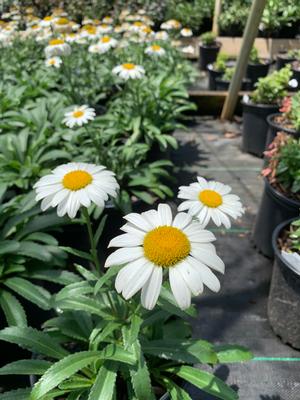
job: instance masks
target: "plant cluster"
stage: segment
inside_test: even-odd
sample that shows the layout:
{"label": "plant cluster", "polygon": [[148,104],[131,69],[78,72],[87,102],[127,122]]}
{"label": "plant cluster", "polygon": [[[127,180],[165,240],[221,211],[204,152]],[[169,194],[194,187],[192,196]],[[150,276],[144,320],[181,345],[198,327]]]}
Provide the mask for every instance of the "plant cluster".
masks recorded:
{"label": "plant cluster", "polygon": [[220,52],[218,55],[216,60],[214,64],[213,63],[214,70],[218,71],[219,72],[224,72],[227,66],[227,63],[229,59],[229,56],[225,53]]}
{"label": "plant cluster", "polygon": [[225,81],[229,81],[229,83],[232,79],[235,71],[235,67],[226,67],[226,68],[222,77],[222,79]]}
{"label": "plant cluster", "polygon": [[283,101],[282,106],[279,111],[282,112],[284,119],[289,122],[292,126],[292,128],[296,130],[297,132],[300,131],[300,92],[297,92],[296,94],[291,97],[285,97]]}
{"label": "plant cluster", "polygon": [[275,71],[264,78],[260,78],[256,84],[256,88],[251,97],[251,101],[257,104],[279,104],[287,94],[287,90],[289,82],[292,76],[292,73],[290,65],[288,65],[278,71]]}
{"label": "plant cluster", "polygon": [[202,44],[206,46],[214,46],[216,43],[216,35],[212,32],[205,32],[207,33],[203,33],[200,37]]}
{"label": "plant cluster", "polygon": [[263,171],[263,175],[268,178],[269,182],[276,188],[291,198],[300,199],[300,140],[292,137],[282,132],[279,132],[274,140],[270,145],[268,150],[264,154],[268,159],[268,163],[266,167]]}
{"label": "plant cluster", "polygon": [[291,242],[290,243],[290,251],[300,253],[300,219],[297,220],[291,223],[290,228],[289,238]]}
{"label": "plant cluster", "polygon": [[253,47],[251,50],[249,58],[249,62],[256,65],[261,63],[258,52],[257,48]]}

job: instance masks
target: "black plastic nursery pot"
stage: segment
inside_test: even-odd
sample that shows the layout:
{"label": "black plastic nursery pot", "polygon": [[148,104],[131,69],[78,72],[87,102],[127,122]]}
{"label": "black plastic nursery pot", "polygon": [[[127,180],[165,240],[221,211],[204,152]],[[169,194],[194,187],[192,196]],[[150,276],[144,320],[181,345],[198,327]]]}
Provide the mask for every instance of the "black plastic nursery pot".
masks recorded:
{"label": "black plastic nursery pot", "polygon": [[221,47],[221,43],[216,42],[218,43],[214,44],[216,45],[206,46],[202,44],[199,45],[199,55],[200,53],[199,64],[200,70],[206,70],[208,65],[213,63],[217,60],[216,59]]}
{"label": "black plastic nursery pot", "polygon": [[295,61],[295,58],[288,58],[286,55],[286,53],[282,54],[278,53],[276,59],[276,69],[279,70],[286,66],[286,65]]}
{"label": "black plastic nursery pot", "polygon": [[270,144],[274,139],[276,136],[278,132],[284,132],[296,138],[300,137],[300,132],[295,131],[297,130],[287,128],[283,126],[276,122],[276,118],[280,117],[283,114],[279,113],[274,113],[276,114],[272,114],[267,117],[268,127],[268,131],[266,143],[266,150]]}
{"label": "black plastic nursery pot", "polygon": [[223,72],[214,69],[213,64],[209,64],[207,65],[208,77],[209,84],[208,89],[211,90],[216,90],[216,79],[221,77],[223,74]]}
{"label": "black plastic nursery pot", "polygon": [[249,63],[247,67],[246,74],[246,78],[247,78],[251,81],[251,85],[250,89],[253,89],[255,84],[258,80],[259,78],[267,76],[269,69],[269,68],[272,63],[270,60],[261,60],[261,64],[257,64]]}
{"label": "black plastic nursery pot", "polygon": [[249,102],[242,101],[243,109],[243,121],[242,144],[242,150],[245,152],[250,153],[258,157],[262,157],[265,147],[267,137],[268,129],[267,116],[279,111],[279,106],[277,105],[256,104]]}
{"label": "black plastic nursery pot", "polygon": [[299,215],[300,202],[288,198],[278,191],[273,188],[267,179],[265,179],[265,187],[256,219],[253,230],[252,238],[255,245],[262,254],[271,258],[274,256],[274,252],[272,244],[272,236],[274,231],[277,226],[288,219],[295,218]]}
{"label": "black plastic nursery pot", "polygon": [[286,228],[288,228],[293,219],[284,222],[277,227],[273,233],[272,244],[275,258],[268,302],[268,316],[271,326],[274,331],[281,339],[285,343],[290,345],[295,348],[300,349],[300,321],[299,317],[300,301],[300,276],[293,270],[291,266],[282,256],[278,246],[278,239]]}
{"label": "black plastic nursery pot", "polygon": [[298,83],[297,90],[299,90],[300,82],[300,62],[298,62],[294,64],[297,64],[297,66],[295,66],[292,64],[293,79],[297,79],[296,80]]}

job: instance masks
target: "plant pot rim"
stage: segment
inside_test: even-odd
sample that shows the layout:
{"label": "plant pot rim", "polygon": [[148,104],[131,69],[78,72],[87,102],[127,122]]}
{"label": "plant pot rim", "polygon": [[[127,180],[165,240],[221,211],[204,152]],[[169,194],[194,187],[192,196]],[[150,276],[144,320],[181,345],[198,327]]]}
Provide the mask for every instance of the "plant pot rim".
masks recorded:
{"label": "plant pot rim", "polygon": [[256,63],[248,62],[248,65],[256,67],[265,66],[269,66],[274,62],[271,59],[267,58],[261,58],[259,59],[263,61],[263,63]]}
{"label": "plant pot rim", "polygon": [[275,257],[276,257],[294,274],[300,279],[300,275],[296,274],[293,267],[287,260],[283,258],[281,252],[278,247],[277,242],[277,240],[283,229],[289,225],[294,221],[300,218],[297,217],[296,218],[292,218],[283,222],[276,227],[272,235],[272,245]]}
{"label": "plant pot rim", "polygon": [[277,104],[270,104],[256,103],[252,102],[250,96],[248,100],[246,100],[242,99],[241,103],[246,106],[255,108],[274,109],[278,108],[280,106]]}
{"label": "plant pot rim", "polygon": [[217,40],[214,44],[210,45],[207,45],[203,44],[200,40],[199,46],[205,48],[216,49],[221,47],[222,45],[222,43],[218,41]]}
{"label": "plant pot rim", "polygon": [[276,57],[283,60],[287,60],[287,61],[291,62],[295,60],[297,59],[294,57],[285,57],[283,56],[287,53],[282,53],[278,52]]}
{"label": "plant pot rim", "polygon": [[294,134],[299,134],[300,136],[300,132],[298,132],[294,129],[292,129],[286,128],[280,125],[273,121],[275,117],[282,115],[282,113],[274,113],[267,116],[267,121],[269,125],[273,128],[280,130],[278,131],[283,131],[287,133]]}
{"label": "plant pot rim", "polygon": [[299,202],[293,199],[291,199],[286,196],[277,190],[270,184],[269,180],[266,177],[264,178],[266,190],[274,197],[281,202],[288,204],[286,203],[289,203],[292,207],[299,208],[300,208],[300,200]]}

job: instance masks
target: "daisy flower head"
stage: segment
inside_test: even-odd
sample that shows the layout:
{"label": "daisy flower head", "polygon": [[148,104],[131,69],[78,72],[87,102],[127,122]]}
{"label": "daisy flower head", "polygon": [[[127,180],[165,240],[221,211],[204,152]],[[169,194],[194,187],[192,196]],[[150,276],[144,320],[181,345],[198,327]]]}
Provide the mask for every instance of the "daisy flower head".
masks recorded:
{"label": "daisy flower head", "polygon": [[117,40],[111,37],[106,35],[99,39],[97,45],[101,54],[106,52],[112,48],[115,48],[117,45]]}
{"label": "daisy flower head", "polygon": [[159,45],[155,44],[153,44],[151,45],[145,49],[145,53],[151,56],[159,57],[164,56],[166,52],[164,48]]}
{"label": "daisy flower head", "polygon": [[46,59],[45,64],[48,67],[52,67],[59,68],[62,63],[62,59],[60,57],[56,56]]}
{"label": "daisy flower head", "polygon": [[103,166],[98,166],[94,164],[72,162],[57,167],[49,174],[41,178],[34,186],[36,193],[36,201],[42,200],[41,205],[42,212],[51,207],[57,207],[57,214],[61,217],[67,214],[71,218],[75,218],[78,211],[81,206],[88,207],[93,203],[99,207],[103,207],[109,196],[116,197],[119,186],[114,176],[114,173],[108,170]]}
{"label": "daisy flower head", "polygon": [[168,40],[169,36],[167,32],[165,31],[157,31],[155,35],[155,38],[158,40]]}
{"label": "daisy flower head", "polygon": [[104,34],[112,31],[113,29],[114,28],[110,25],[106,24],[102,23],[104,24],[100,24],[98,27],[98,31],[102,34]]}
{"label": "daisy flower head", "polygon": [[63,121],[69,128],[73,128],[75,126],[81,126],[88,123],[89,121],[94,120],[94,119],[96,115],[95,110],[92,108],[88,107],[88,105],[84,105],[80,106],[76,106],[73,110],[66,113],[65,112],[65,117]]}
{"label": "daisy flower head", "polygon": [[133,64],[135,63],[124,63],[113,68],[112,72],[116,75],[125,80],[134,79],[140,79],[145,75],[145,71],[143,67],[139,65]]}
{"label": "daisy flower head", "polygon": [[181,29],[180,33],[182,37],[192,37],[193,35],[193,33],[191,29],[187,28],[182,28],[184,29]]}
{"label": "daisy flower head", "polygon": [[49,58],[53,56],[67,56],[71,54],[71,46],[62,39],[58,38],[56,39],[51,39],[49,42],[48,46],[46,46],[45,51],[46,58]]}
{"label": "daisy flower head", "polygon": [[115,285],[117,292],[122,294],[126,300],[133,296],[141,289],[141,303],[147,309],[153,309],[158,299],[162,285],[164,272],[168,273],[171,289],[176,301],[181,309],[187,309],[191,303],[191,295],[199,295],[203,290],[203,284],[216,292],[220,289],[219,281],[210,268],[224,274],[224,263],[217,255],[213,242],[216,238],[211,232],[204,230],[200,223],[192,220],[192,216],[185,213],[179,213],[173,218],[171,208],[165,204],[159,204],[158,209],[147,211],[141,214],[131,213],[124,217],[127,222],[121,229],[125,233],[111,240],[109,247],[121,247],[110,255],[106,260],[105,267],[127,264],[119,272],[116,278]]}
{"label": "daisy flower head", "polygon": [[236,219],[244,214],[244,209],[238,196],[230,193],[232,189],[230,186],[214,181],[208,181],[202,177],[197,177],[198,181],[187,186],[180,186],[179,191],[178,198],[186,200],[178,206],[178,211],[187,211],[191,216],[196,217],[203,226],[207,225],[211,219],[218,226],[224,225],[227,229],[231,227],[230,217]]}

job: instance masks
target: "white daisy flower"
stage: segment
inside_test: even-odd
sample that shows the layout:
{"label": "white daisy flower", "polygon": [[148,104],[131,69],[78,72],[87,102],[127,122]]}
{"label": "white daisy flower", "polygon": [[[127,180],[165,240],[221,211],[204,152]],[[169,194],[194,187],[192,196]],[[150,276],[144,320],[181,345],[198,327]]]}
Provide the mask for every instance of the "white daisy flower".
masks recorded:
{"label": "white daisy flower", "polygon": [[54,57],[53,57],[46,59],[45,64],[48,67],[52,67],[59,68],[62,63],[62,59],[60,57],[56,56]]}
{"label": "white daisy flower", "polygon": [[211,268],[224,274],[224,263],[217,255],[213,243],[215,237],[212,233],[206,230],[197,222],[193,221],[191,216],[185,213],[179,213],[173,218],[170,207],[165,204],[160,204],[157,210],[151,210],[140,214],[132,213],[124,217],[128,222],[120,229],[125,233],[114,238],[110,243],[109,247],[122,247],[110,255],[106,260],[105,267],[127,264],[119,272],[116,278],[115,285],[117,292],[122,294],[125,299],[129,299],[141,289],[141,301],[143,306],[148,309],[153,309],[159,296],[162,284],[164,271],[168,272],[171,289],[180,308],[184,309],[189,307],[191,303],[191,294],[196,295],[202,293],[204,284],[216,293],[220,288],[220,282],[210,269]]}
{"label": "white daisy flower", "polygon": [[117,46],[117,40],[111,37],[107,36],[103,36],[98,42],[96,45],[98,49],[98,53],[102,54]]}
{"label": "white daisy flower", "polygon": [[155,37],[156,39],[161,40],[168,40],[169,36],[167,32],[165,31],[158,31],[157,33],[156,31]]}
{"label": "white daisy flower", "polygon": [[103,23],[106,24],[110,25],[114,23],[112,22],[114,22],[112,17],[108,16],[105,16],[102,20]]}
{"label": "white daisy flower", "polygon": [[181,27],[181,23],[178,21],[174,19],[171,19],[167,21],[162,23],[160,26],[161,29],[166,30],[180,29]]}
{"label": "white daisy flower", "polygon": [[100,24],[97,29],[98,29],[99,33],[103,33],[101,34],[110,32],[114,29],[113,28],[111,25],[105,24]]}
{"label": "white daisy flower", "polygon": [[65,113],[65,117],[63,121],[69,128],[73,128],[75,126],[81,126],[87,123],[95,118],[96,114],[94,109],[87,106],[87,105],[84,105],[80,106],[76,106],[72,111]]}
{"label": "white daisy flower", "polygon": [[132,63],[124,63],[113,68],[112,72],[116,75],[125,80],[132,79],[140,79],[145,75],[145,71],[143,67]]}
{"label": "white daisy flower", "polygon": [[192,37],[193,35],[193,33],[191,29],[187,28],[182,28],[180,32],[181,36],[186,37]]}
{"label": "white daisy flower", "polygon": [[231,194],[231,187],[215,181],[208,181],[201,177],[197,177],[198,182],[193,183],[188,186],[180,186],[179,191],[178,198],[187,200],[179,205],[178,211],[183,211],[188,210],[189,214],[197,218],[202,225],[205,226],[209,223],[210,219],[218,226],[224,225],[226,229],[231,227],[231,223],[229,217],[235,219],[239,217],[245,212],[238,196]]}
{"label": "white daisy flower", "polygon": [[49,58],[53,56],[67,56],[71,54],[71,48],[69,44],[67,43],[62,39],[53,39],[51,40],[50,40],[48,45],[45,49],[46,58]]}
{"label": "white daisy flower", "polygon": [[50,174],[43,177],[33,186],[36,192],[36,201],[42,200],[41,205],[42,212],[46,210],[50,207],[57,207],[57,214],[61,217],[67,214],[71,218],[75,218],[78,211],[81,206],[88,207],[93,203],[99,207],[103,207],[109,196],[116,197],[119,186],[114,176],[114,173],[108,170],[103,166],[98,166],[94,164],[80,163],[72,162],[57,167]]}
{"label": "white daisy flower", "polygon": [[166,52],[164,48],[156,44],[153,44],[151,45],[145,49],[145,53],[149,55],[154,56],[160,57],[165,55]]}

